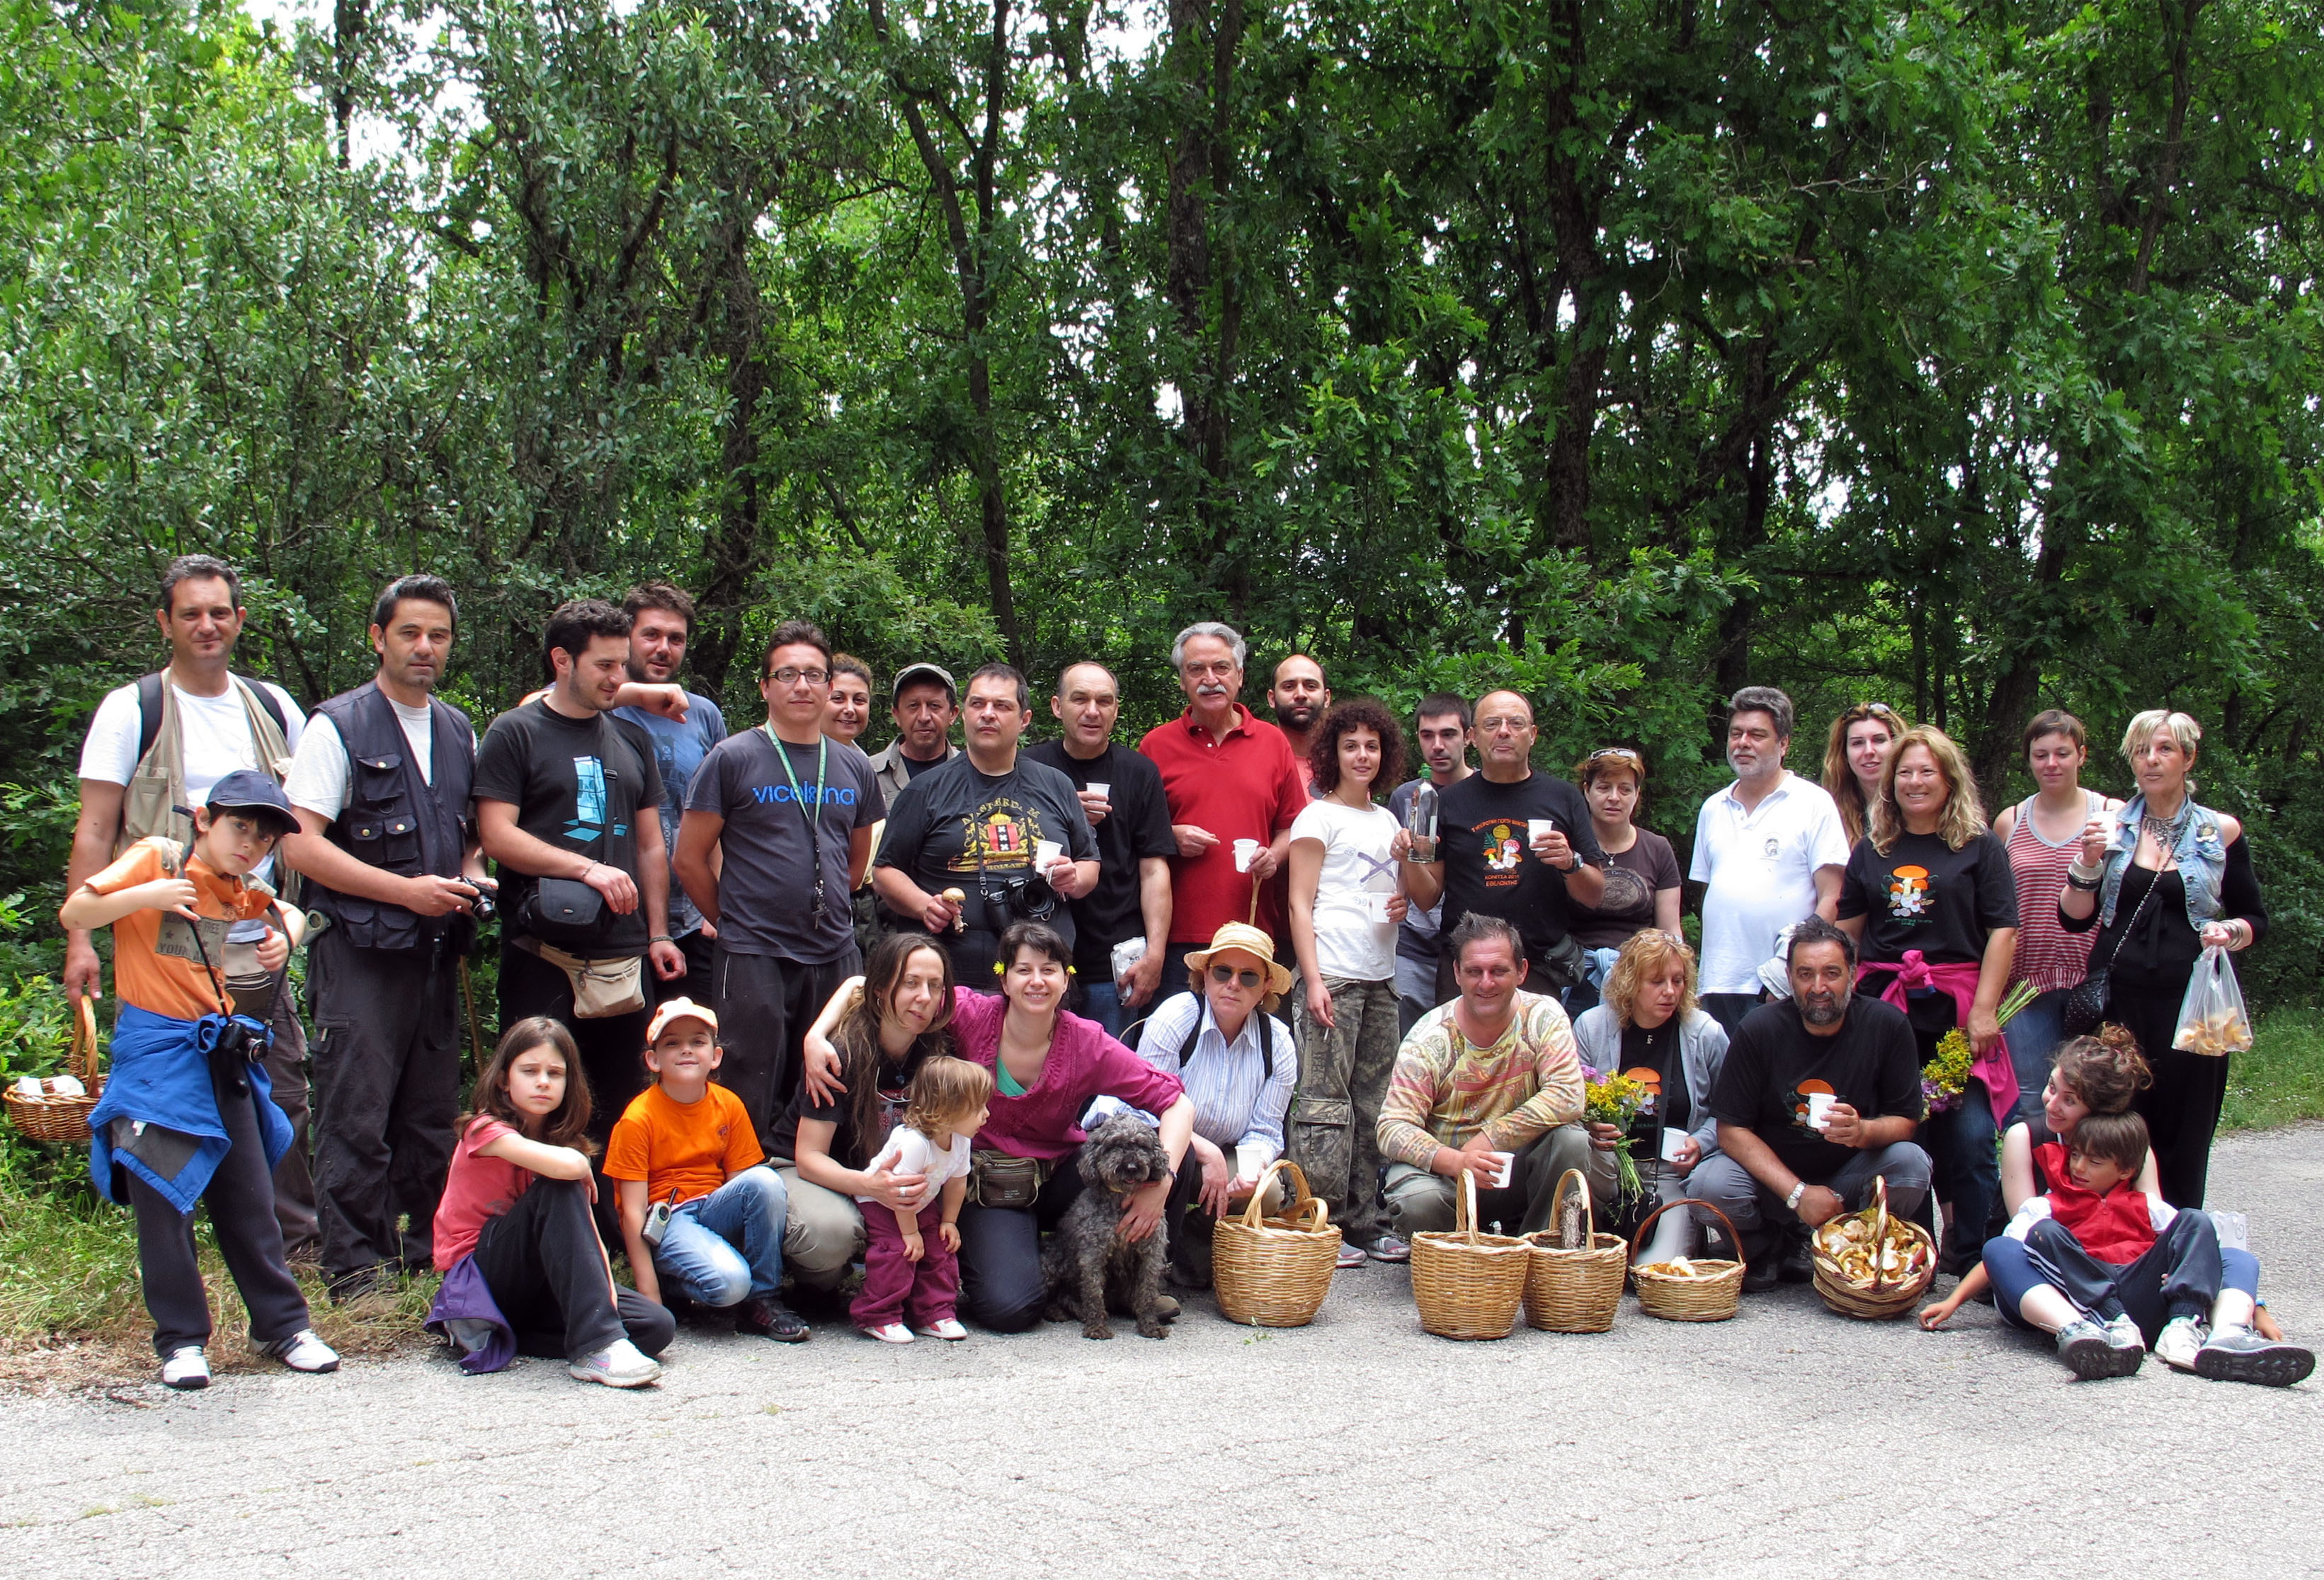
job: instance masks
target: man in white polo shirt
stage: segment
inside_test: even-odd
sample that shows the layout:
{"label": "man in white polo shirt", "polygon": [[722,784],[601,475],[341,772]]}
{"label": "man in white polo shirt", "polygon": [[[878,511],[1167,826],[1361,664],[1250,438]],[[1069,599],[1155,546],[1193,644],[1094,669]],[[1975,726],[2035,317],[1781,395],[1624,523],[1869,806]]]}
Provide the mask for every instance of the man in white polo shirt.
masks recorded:
{"label": "man in white polo shirt", "polygon": [[1829,793],[1783,767],[1794,730],[1794,712],[1788,695],[1775,688],[1750,685],[1730,698],[1727,756],[1738,780],[1704,802],[1698,817],[1690,877],[1704,884],[1699,993],[1702,1007],[1732,1034],[1760,997],[1759,967],[1775,955],[1777,933],[1812,913],[1832,919],[1849,849],[1837,807]]}

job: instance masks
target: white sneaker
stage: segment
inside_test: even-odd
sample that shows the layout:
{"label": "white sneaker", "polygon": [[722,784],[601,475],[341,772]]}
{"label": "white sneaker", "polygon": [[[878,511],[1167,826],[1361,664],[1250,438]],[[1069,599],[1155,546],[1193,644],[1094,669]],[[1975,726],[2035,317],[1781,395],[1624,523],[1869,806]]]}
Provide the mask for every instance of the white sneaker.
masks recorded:
{"label": "white sneaker", "polygon": [[962,1341],[969,1336],[963,1324],[953,1318],[945,1318],[916,1329],[918,1334],[946,1341]]}
{"label": "white sneaker", "polygon": [[659,1363],[640,1351],[627,1337],[613,1342],[608,1348],[568,1364],[568,1374],[577,1380],[622,1389],[637,1387],[654,1382],[662,1373]]}
{"label": "white sneaker", "polygon": [[2161,1330],[2153,1351],[2154,1356],[2173,1370],[2192,1374],[2196,1370],[2196,1356],[2209,1336],[2204,1324],[2195,1318],[2181,1316],[2169,1320]]}
{"label": "white sneaker", "polygon": [[276,1341],[263,1347],[263,1353],[279,1360],[291,1370],[307,1373],[321,1373],[337,1371],[341,1358],[310,1329],[304,1329],[284,1340]]}
{"label": "white sneaker", "polygon": [[161,1371],[161,1382],[174,1389],[189,1391],[205,1389],[211,1382],[211,1373],[204,1349],[197,1345],[176,1348],[163,1362]]}
{"label": "white sneaker", "polygon": [[914,1336],[911,1330],[900,1323],[892,1323],[874,1327],[864,1327],[861,1329],[865,1335],[884,1343],[901,1345],[914,1343]]}
{"label": "white sneaker", "polygon": [[2135,1354],[2143,1356],[2145,1348],[2142,1333],[2135,1321],[2126,1313],[2107,1322],[2102,1330],[2109,1345],[2126,1355]]}

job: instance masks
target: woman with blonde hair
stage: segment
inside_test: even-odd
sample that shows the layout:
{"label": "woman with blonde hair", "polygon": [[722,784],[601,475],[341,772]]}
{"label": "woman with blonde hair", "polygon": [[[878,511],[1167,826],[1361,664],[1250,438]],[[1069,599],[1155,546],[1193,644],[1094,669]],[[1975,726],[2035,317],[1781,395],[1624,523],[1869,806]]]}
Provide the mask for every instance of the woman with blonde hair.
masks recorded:
{"label": "woman with blonde hair", "polygon": [[1868,831],[1870,806],[1879,799],[1883,769],[1909,727],[1904,720],[1884,703],[1858,703],[1835,718],[1828,738],[1821,782],[1840,809],[1845,831],[1851,845]]}
{"label": "woman with blonde hair", "polygon": [[1952,1105],[1929,1116],[1923,1134],[1935,1167],[1936,1196],[1946,1206],[1945,1269],[1960,1272],[1977,1262],[1999,1203],[1999,1178],[1993,1143],[2017,1104],[2017,1080],[1998,1022],[1998,1008],[2014,961],[2018,917],[2016,891],[2006,849],[1988,828],[1973,776],[1960,746],[1933,726],[1905,730],[1884,766],[1867,833],[1855,846],[1842,879],[1837,922],[1859,942],[1858,993],[1883,998],[1906,1013],[1925,1062],[1935,1057],[1943,1034],[1960,1026],[1970,1042],[1973,1061],[1963,1089]]}
{"label": "woman with blonde hair", "polygon": [[2240,822],[2196,803],[2191,775],[2202,728],[2185,713],[2158,709],[2141,712],[2130,723],[2120,747],[2136,781],[2136,792],[2120,811],[2090,816],[2058,900],[2061,925],[2073,934],[2099,930],[2089,960],[2092,975],[2102,973],[2104,1017],[2126,1026],[2147,1053],[2154,1080],[2135,1104],[2149,1127],[2164,1199],[2176,1208],[2202,1207],[2209,1151],[2227,1084],[2228,1058],[2174,1049],[2178,1012],[2197,960],[2207,946],[2240,952],[2256,942],[2268,924]]}
{"label": "woman with blonde hair", "polygon": [[[1582,1014],[1573,1024],[1577,1052],[1591,1080],[1618,1071],[1641,1080],[1655,1094],[1652,1104],[1639,1113],[1629,1132],[1632,1153],[1646,1190],[1635,1213],[1604,1214],[1636,1221],[1655,1207],[1685,1199],[1685,1181],[1702,1159],[1718,1152],[1717,1124],[1710,1110],[1710,1095],[1728,1051],[1725,1029],[1697,1006],[1695,957],[1683,939],[1657,928],[1637,932],[1623,944],[1604,985],[1601,1002]],[[1655,1241],[1640,1258],[1649,1263],[1688,1253],[1692,1215],[1672,1211],[1658,1220]],[[1610,1124],[1591,1125],[1592,1147],[1609,1152],[1624,1136]]]}

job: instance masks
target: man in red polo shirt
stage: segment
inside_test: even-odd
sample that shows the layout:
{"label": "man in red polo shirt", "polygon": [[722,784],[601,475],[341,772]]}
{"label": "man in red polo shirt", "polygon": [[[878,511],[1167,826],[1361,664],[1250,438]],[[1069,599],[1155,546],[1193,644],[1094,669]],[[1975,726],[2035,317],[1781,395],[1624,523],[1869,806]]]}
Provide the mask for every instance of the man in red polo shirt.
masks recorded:
{"label": "man in red polo shirt", "polygon": [[[1149,730],[1138,748],[1160,770],[1179,854],[1174,865],[1170,958],[1165,962],[1160,991],[1174,992],[1185,981],[1184,956],[1203,948],[1224,923],[1253,921],[1277,939],[1279,951],[1288,946],[1277,886],[1269,882],[1286,861],[1291,823],[1306,802],[1307,771],[1277,726],[1256,719],[1237,699],[1244,676],[1247,645],[1234,629],[1216,622],[1197,622],[1180,632],[1173,647],[1173,666],[1191,705],[1180,718]],[[1258,842],[1246,869],[1237,868],[1236,841]]]}

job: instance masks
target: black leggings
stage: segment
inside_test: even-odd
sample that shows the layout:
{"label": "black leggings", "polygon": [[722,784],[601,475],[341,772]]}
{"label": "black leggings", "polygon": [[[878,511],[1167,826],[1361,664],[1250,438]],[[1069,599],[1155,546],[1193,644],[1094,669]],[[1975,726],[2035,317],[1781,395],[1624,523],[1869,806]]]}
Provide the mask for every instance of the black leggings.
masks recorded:
{"label": "black leggings", "polygon": [[2136,1038],[2153,1073],[2153,1084],[2137,1094],[2133,1106],[2148,1125],[2161,1193],[2168,1203],[2181,1208],[2200,1208],[2205,1203],[2209,1153],[2223,1105],[2231,1058],[2181,1052],[2172,1047],[2188,978],[2184,975],[2155,990],[2151,984],[2113,980],[2106,1018],[2123,1024]]}
{"label": "black leggings", "polygon": [[957,1222],[962,1242],[959,1255],[962,1313],[982,1327],[1000,1332],[1023,1332],[1040,1323],[1046,1294],[1040,1260],[1040,1234],[1055,1227],[1084,1189],[1076,1148],[1048,1165],[1049,1176],[1030,1208],[964,1207]]}
{"label": "black leggings", "polygon": [[669,1311],[630,1289],[613,1285],[586,1192],[580,1181],[536,1178],[509,1210],[486,1222],[473,1251],[474,1262],[525,1355],[577,1360],[604,1350],[624,1336],[649,1355],[659,1355],[674,1337],[675,1321]]}

